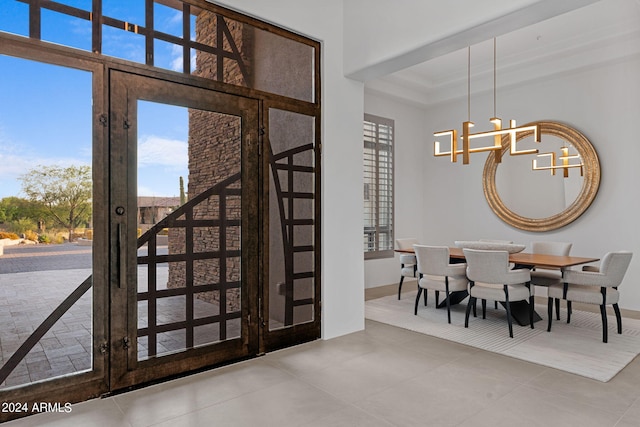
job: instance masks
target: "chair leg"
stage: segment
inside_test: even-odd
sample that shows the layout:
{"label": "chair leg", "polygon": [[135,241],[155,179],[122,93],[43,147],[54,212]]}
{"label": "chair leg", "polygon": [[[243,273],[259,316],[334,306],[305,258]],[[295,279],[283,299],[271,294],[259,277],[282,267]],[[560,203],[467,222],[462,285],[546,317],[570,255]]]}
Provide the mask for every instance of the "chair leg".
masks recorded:
{"label": "chair leg", "polygon": [[436,304],[436,308],[439,304],[439,291],[435,291]]}
{"label": "chair leg", "polygon": [[567,323],[570,323],[570,320],[572,312],[572,302],[569,300],[567,300]]}
{"label": "chair leg", "polygon": [[[417,315],[418,304],[420,299],[421,293],[423,292],[423,288],[419,287],[418,290],[417,296],[415,301],[414,310],[414,315]],[[426,294],[426,289],[425,292]]]}
{"label": "chair leg", "polygon": [[445,297],[447,312],[448,322],[450,325],[451,321],[450,306],[449,291],[448,282],[445,282]]}
{"label": "chair leg", "polygon": [[529,301],[529,315],[530,325],[531,329],[534,329],[534,295],[531,295]]}
{"label": "chair leg", "polygon": [[476,308],[477,302],[477,298],[474,298],[473,305],[473,316],[476,317],[477,317],[477,306]]}
{"label": "chair leg", "polygon": [[511,317],[510,303],[509,302],[508,289],[507,285],[504,285],[505,299],[505,306],[507,314],[507,319],[509,331],[509,335],[512,339],[513,337],[513,333]]}
{"label": "chair leg", "polygon": [[498,302],[496,301],[494,301],[494,307],[497,311],[498,307]]}
{"label": "chair leg", "polygon": [[402,299],[401,298],[401,291],[403,283],[404,278],[405,277],[401,275],[400,282],[399,281],[398,296],[398,300]]}
{"label": "chair leg", "polygon": [[465,316],[465,328],[468,328],[469,318],[469,317],[471,310],[471,306],[474,305],[475,307],[475,302],[476,298],[470,296],[469,301],[467,305]]}
{"label": "chair leg", "polygon": [[553,298],[549,297],[548,300],[548,326],[547,331],[550,332],[551,330],[552,321],[553,315],[552,317],[553,311]]}
{"label": "chair leg", "polygon": [[622,334],[622,326],[620,310],[618,304],[616,303],[617,304],[613,304],[613,307],[615,312],[617,323],[617,330],[618,334]]}
{"label": "chair leg", "polygon": [[486,299],[482,299],[481,301],[482,305],[482,318],[485,319],[486,319]]}
{"label": "chair leg", "polygon": [[424,305],[426,308],[427,304],[427,300],[428,292],[426,288],[424,291]]}
{"label": "chair leg", "polygon": [[556,315],[556,319],[559,320],[560,320],[560,299],[556,298],[555,301]]}
{"label": "chair leg", "polygon": [[602,317],[603,337],[603,342],[606,343],[608,342],[608,328],[606,312],[606,306],[604,305],[600,305],[601,317]]}

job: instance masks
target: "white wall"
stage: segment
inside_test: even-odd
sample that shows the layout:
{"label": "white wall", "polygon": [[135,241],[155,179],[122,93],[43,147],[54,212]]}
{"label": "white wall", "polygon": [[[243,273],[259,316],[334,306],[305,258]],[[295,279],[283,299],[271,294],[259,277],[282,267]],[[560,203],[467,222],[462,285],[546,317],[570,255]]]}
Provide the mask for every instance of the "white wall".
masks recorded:
{"label": "white wall", "polygon": [[[416,144],[423,145],[427,129],[425,125],[425,111],[400,102],[394,101],[376,94],[365,92],[365,112],[394,120],[395,138],[394,154],[395,158],[394,184],[395,198],[395,238],[419,237],[423,235],[422,206],[423,191],[422,187],[425,181],[424,162],[421,150],[417,156],[415,150]],[[399,257],[396,253],[394,258],[370,260],[365,260],[365,287],[373,287],[398,282],[400,267]]]}
{"label": "white wall", "polygon": [[362,152],[363,84],[343,77],[343,9],[342,0],[307,1],[289,0],[256,1],[252,0],[226,0],[216,2],[250,15],[287,28],[322,42],[322,149],[322,335],[325,339],[364,329],[364,274],[362,244],[362,213],[363,209],[362,190]]}
{"label": "white wall", "polygon": [[[552,120],[566,123],[583,132],[594,146],[599,156],[602,176],[599,192],[591,207],[573,223],[555,231],[539,233],[521,231],[505,224],[490,210],[484,197],[482,187],[482,174],[486,153],[471,154],[471,165],[453,164],[445,158],[432,157],[432,133],[441,129],[461,128],[461,122],[466,119],[466,100],[436,106],[428,110],[424,117],[427,130],[424,136],[411,141],[415,153],[421,153],[424,175],[422,189],[422,209],[424,214],[413,227],[422,230],[421,241],[437,244],[453,244],[453,240],[471,240],[481,238],[495,238],[512,240],[519,243],[528,243],[534,240],[564,241],[573,242],[572,255],[602,257],[607,251],[627,249],[634,252],[634,258],[621,288],[621,307],[640,311],[640,287],[636,285],[640,279],[640,236],[637,218],[640,207],[640,200],[638,196],[640,145],[636,128],[640,112],[640,58],[636,57],[630,60],[521,85],[513,88],[498,88],[498,114],[503,120],[516,119],[520,124],[537,120]],[[472,119],[478,127],[488,125],[487,119],[494,114],[491,94],[472,95]],[[398,171],[407,170],[415,164],[412,158],[410,163],[398,165]],[[399,198],[396,205],[403,206],[407,201]],[[391,107],[396,104],[390,100],[386,104]],[[378,99],[376,108],[382,108]],[[365,111],[370,108],[365,102]]]}

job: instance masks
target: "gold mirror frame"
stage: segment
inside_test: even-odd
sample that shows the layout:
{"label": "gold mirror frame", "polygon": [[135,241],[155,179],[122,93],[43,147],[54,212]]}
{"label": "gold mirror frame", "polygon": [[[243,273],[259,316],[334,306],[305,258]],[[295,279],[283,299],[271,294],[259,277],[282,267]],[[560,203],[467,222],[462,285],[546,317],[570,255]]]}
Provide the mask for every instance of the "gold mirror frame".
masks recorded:
{"label": "gold mirror frame", "polygon": [[[524,126],[539,124],[541,135],[552,135],[568,142],[575,148],[582,158],[584,169],[583,183],[580,192],[572,204],[563,211],[550,217],[540,218],[529,218],[519,215],[507,208],[499,196],[496,187],[496,173],[498,164],[492,154],[488,156],[483,173],[483,191],[489,205],[493,211],[501,220],[514,227],[528,231],[540,232],[558,229],[572,222],[585,212],[595,198],[599,187],[600,179],[600,168],[598,156],[593,146],[583,134],[569,126],[560,123],[547,121],[531,122]],[[509,135],[502,135],[502,147],[503,161],[508,161],[509,143],[510,145]],[[517,134],[516,140],[518,141],[532,135],[533,131],[526,131]]]}

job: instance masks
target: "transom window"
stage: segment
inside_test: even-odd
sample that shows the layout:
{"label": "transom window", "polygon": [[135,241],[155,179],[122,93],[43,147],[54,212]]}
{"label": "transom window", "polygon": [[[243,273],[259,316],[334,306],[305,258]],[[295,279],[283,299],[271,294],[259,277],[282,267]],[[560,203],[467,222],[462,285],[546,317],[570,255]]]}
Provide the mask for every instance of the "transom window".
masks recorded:
{"label": "transom window", "polygon": [[[229,84],[255,89],[314,103],[317,91],[314,70],[316,49],[302,40],[295,40],[239,21],[185,1],[173,0],[64,0],[52,1],[30,0],[0,0],[0,31],[118,58],[181,73],[204,77]],[[203,32],[198,29],[216,27],[216,32]],[[255,46],[251,41],[260,39],[261,45]],[[269,55],[256,55],[268,51]]]}

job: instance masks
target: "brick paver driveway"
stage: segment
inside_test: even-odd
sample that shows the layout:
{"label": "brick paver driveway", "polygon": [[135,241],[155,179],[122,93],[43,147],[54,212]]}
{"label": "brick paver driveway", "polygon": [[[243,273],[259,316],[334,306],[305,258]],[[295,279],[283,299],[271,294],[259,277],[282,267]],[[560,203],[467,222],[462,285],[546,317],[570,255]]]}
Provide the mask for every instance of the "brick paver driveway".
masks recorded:
{"label": "brick paver driveway", "polygon": [[[68,244],[56,245],[20,245],[5,247],[4,255],[0,256],[0,367],[4,364],[47,316],[91,274],[91,247]],[[45,335],[0,386],[0,390],[8,387],[80,372],[91,368],[92,334],[92,293],[90,289],[76,303]],[[157,312],[159,322],[165,319],[179,319],[185,317],[185,298],[171,297],[158,301]],[[184,331],[172,331],[161,338],[158,347],[158,354],[185,349]],[[216,304],[195,300],[194,309],[197,317],[209,316],[219,312]],[[202,337],[195,336],[197,345],[215,342],[218,335],[218,325],[210,325],[207,330],[200,330]],[[168,269],[166,264],[157,266],[156,273],[159,289],[167,283]],[[140,328],[147,323],[146,304],[139,303],[138,323]],[[139,287],[144,289],[146,285],[146,266],[140,266],[138,272]],[[142,359],[147,358],[144,338],[139,344],[139,354]],[[240,325],[238,321],[237,331],[227,331],[234,336],[240,336]],[[167,246],[157,248],[166,254]],[[147,248],[141,248],[138,254],[144,254]]]}
{"label": "brick paver driveway", "polygon": [[39,271],[61,270],[87,268],[91,268],[91,256],[92,250],[90,246],[81,246],[71,243],[56,245],[46,245],[22,244],[4,247],[4,255],[0,256],[0,274]]}
{"label": "brick paver driveway", "polygon": [[[10,357],[41,322],[79,285],[91,274],[91,247],[68,243],[56,245],[17,245],[4,247],[4,255],[0,256],[0,366]],[[52,328],[35,346],[0,387],[23,384],[90,369],[92,341],[91,334],[91,292],[87,292]]]}

